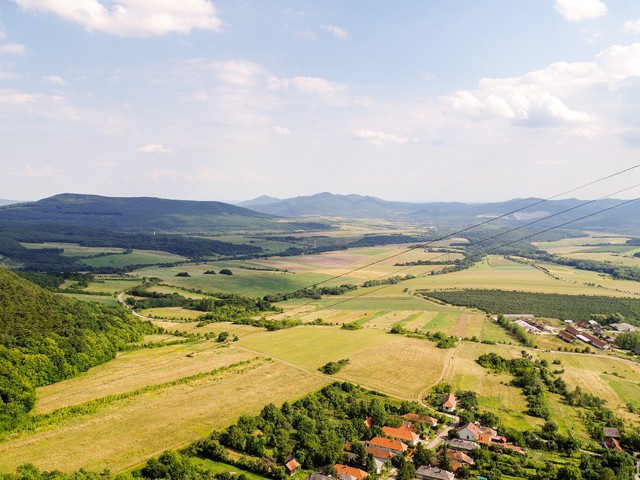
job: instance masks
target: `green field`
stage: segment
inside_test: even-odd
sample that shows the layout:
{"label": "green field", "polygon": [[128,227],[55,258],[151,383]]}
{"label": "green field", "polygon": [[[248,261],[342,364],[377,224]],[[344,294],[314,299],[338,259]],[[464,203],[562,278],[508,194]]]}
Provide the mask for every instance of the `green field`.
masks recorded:
{"label": "green field", "polygon": [[145,250],[133,250],[131,253],[108,255],[91,258],[83,258],[82,262],[93,267],[112,267],[116,268],[125,267],[131,265],[152,265],[183,262],[187,260],[185,257],[165,252]]}

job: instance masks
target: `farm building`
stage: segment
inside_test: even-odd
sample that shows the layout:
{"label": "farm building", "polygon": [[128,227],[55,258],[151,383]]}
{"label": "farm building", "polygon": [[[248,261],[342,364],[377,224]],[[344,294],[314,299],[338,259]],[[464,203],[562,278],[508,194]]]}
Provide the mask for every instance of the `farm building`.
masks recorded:
{"label": "farm building", "polygon": [[627,323],[618,323],[614,324],[611,324],[611,327],[620,332],[632,332],[640,330],[639,328]]}
{"label": "farm building", "polygon": [[558,334],[559,337],[567,342],[571,343],[573,342],[575,338],[572,334],[565,330],[564,331],[560,331]]}

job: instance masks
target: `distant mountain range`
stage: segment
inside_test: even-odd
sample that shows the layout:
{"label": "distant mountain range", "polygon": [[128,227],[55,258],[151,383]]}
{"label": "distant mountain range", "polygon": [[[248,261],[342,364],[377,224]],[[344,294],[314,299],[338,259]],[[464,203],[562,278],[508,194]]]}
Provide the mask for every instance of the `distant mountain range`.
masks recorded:
{"label": "distant mountain range", "polygon": [[552,216],[569,209],[575,209],[547,221],[542,221],[538,224],[541,228],[553,226],[589,215],[605,209],[611,209],[570,225],[577,228],[613,229],[635,232],[640,232],[640,201],[618,207],[624,200],[609,199],[592,202],[584,200],[572,199],[547,201],[537,198],[514,199],[502,202],[486,203],[435,202],[427,203],[418,203],[387,201],[372,196],[350,195],[338,195],[325,192],[310,196],[304,196],[280,200],[272,197],[263,196],[240,204],[263,213],[284,217],[297,218],[302,217],[399,220],[421,224],[450,225],[469,225],[507,214],[499,223],[510,225],[527,223]]}
{"label": "distant mountain range", "polygon": [[66,193],[32,202],[14,204],[0,207],[0,223],[28,225],[57,224],[82,228],[107,229],[123,232],[222,232],[226,230],[235,230],[274,229],[280,231],[312,228],[310,224],[280,222],[273,215],[221,202],[173,200],[147,197],[135,197],[125,198]]}
{"label": "distant mountain range", "polygon": [[12,204],[19,203],[18,201],[4,199],[0,199],[0,206],[4,205],[8,205]]}
{"label": "distant mountain range", "polygon": [[[210,233],[270,231],[279,232],[328,229],[327,220],[336,218],[396,220],[418,225],[432,225],[444,227],[464,227],[497,217],[505,216],[492,224],[513,227],[541,219],[535,226],[542,229],[608,209],[569,226],[573,228],[610,230],[640,235],[640,201],[616,207],[625,201],[612,199],[591,202],[575,199],[544,201],[535,198],[515,199],[503,202],[467,204],[458,202],[415,203],[388,201],[369,196],[320,193],[315,195],[283,199],[264,196],[245,202],[240,206],[221,202],[173,200],[147,197],[132,197],[126,198],[76,194],[62,194],[37,201],[0,206],[0,230],[10,225],[33,226],[39,228],[44,225],[75,227],[81,229],[101,229],[116,232],[157,233],[168,232]],[[569,209],[574,210],[560,215],[554,215]]]}

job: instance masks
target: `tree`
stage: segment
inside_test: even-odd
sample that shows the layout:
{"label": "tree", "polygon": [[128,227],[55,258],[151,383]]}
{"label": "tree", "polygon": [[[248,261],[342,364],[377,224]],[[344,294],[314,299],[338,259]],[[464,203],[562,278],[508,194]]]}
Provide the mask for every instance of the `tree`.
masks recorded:
{"label": "tree", "polygon": [[232,271],[230,269],[224,268],[220,270],[219,273],[225,275],[233,275]]}
{"label": "tree", "polygon": [[229,337],[229,333],[225,331],[224,331],[219,334],[216,341],[220,343],[224,343],[228,338]]}

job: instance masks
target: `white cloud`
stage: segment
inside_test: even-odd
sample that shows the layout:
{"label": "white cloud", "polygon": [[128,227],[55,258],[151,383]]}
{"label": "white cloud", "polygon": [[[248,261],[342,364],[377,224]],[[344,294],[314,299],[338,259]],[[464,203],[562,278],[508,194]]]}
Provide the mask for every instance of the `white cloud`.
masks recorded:
{"label": "white cloud", "polygon": [[282,136],[286,136],[290,135],[291,131],[287,128],[282,126],[277,125],[273,127],[273,129],[277,134]]}
{"label": "white cloud", "polygon": [[555,7],[556,11],[562,15],[567,20],[573,22],[597,18],[607,13],[607,6],[602,0],[556,0]]}
{"label": "white cloud", "polygon": [[640,19],[639,19],[631,21],[627,21],[625,22],[623,27],[624,31],[629,33],[636,34],[640,34]]}
{"label": "white cloud", "polygon": [[53,76],[45,76],[40,79],[46,83],[48,83],[52,85],[59,86],[63,86],[67,85],[67,83],[64,79],[59,76],[55,75],[51,75]]}
{"label": "white cloud", "polygon": [[27,50],[25,46],[21,44],[13,43],[8,44],[0,45],[0,54],[5,54],[18,56],[22,56],[26,54]]}
{"label": "white cloud", "polygon": [[392,134],[377,131],[365,130],[355,131],[354,137],[358,140],[368,141],[376,145],[383,145],[391,143],[394,144],[404,144],[409,142],[409,139],[405,138]]}
{"label": "white cloud", "polygon": [[17,174],[18,176],[25,177],[34,178],[53,177],[56,173],[53,167],[49,166],[45,166],[41,168],[34,168],[30,165],[27,165],[22,171]]}
{"label": "white cloud", "polygon": [[82,25],[89,31],[101,31],[124,37],[144,37],[159,36],[171,33],[188,33],[194,29],[221,30],[222,23],[213,4],[208,0],[120,0],[116,2],[108,2],[96,0],[12,0],[26,10],[55,13],[66,20]]}
{"label": "white cloud", "polygon": [[149,154],[167,154],[172,152],[172,150],[162,145],[156,144],[149,144],[144,146],[143,146],[136,149],[136,152],[140,153]]}
{"label": "white cloud", "polygon": [[340,40],[344,40],[348,39],[348,32],[343,29],[339,27],[331,25],[321,25],[320,27],[331,34],[336,38]]}
{"label": "white cloud", "polygon": [[601,71],[610,78],[620,80],[633,76],[640,76],[640,43],[636,43],[629,45],[614,45],[596,55],[596,64]]}
{"label": "white cloud", "polygon": [[22,105],[35,103],[39,101],[44,97],[40,94],[34,94],[30,93],[20,92],[16,90],[0,90],[0,104],[3,104],[13,106],[18,106]]}

